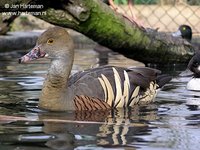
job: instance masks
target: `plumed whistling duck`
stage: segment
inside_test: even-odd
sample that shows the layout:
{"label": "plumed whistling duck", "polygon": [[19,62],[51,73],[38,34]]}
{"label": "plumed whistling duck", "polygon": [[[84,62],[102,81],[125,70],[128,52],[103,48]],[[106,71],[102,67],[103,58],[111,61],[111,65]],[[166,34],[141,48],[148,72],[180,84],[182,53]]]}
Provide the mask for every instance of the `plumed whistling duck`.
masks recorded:
{"label": "plumed whistling duck", "polygon": [[35,47],[28,53],[19,59],[19,63],[23,63],[45,57],[51,60],[50,67],[48,70],[47,76],[44,82],[39,101],[39,107],[51,111],[60,111],[75,110],[79,111],[84,110],[102,110],[120,107],[132,107],[136,104],[146,104],[154,101],[154,99],[157,93],[157,89],[161,87],[172,78],[163,74],[162,76],[159,70],[144,67],[125,68],[112,66],[103,66],[79,72],[70,76],[74,58],[74,45],[72,39],[64,28],[58,27],[53,27],[44,32],[38,39]]}

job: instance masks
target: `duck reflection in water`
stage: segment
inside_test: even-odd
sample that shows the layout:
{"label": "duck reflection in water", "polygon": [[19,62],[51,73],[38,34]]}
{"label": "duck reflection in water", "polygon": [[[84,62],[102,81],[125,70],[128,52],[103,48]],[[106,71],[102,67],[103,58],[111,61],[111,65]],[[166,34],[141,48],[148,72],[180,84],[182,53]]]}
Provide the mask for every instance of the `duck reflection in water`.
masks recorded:
{"label": "duck reflection in water", "polygon": [[[0,134],[0,143],[9,143],[15,146],[23,145],[22,148],[41,147],[40,149],[46,149],[46,146],[55,149],[73,149],[77,147],[93,145],[94,148],[101,147],[136,147],[132,143],[143,141],[144,143],[144,139],[135,136],[140,135],[151,135],[151,130],[156,127],[149,126],[149,122],[157,119],[157,106],[153,104],[150,105],[138,106],[128,109],[118,109],[110,111],[75,111],[59,113],[53,112],[42,112],[38,113],[38,119],[30,121],[31,120],[24,117],[14,118],[10,118],[10,120],[15,120],[14,122],[10,121],[10,123],[2,123],[7,127],[6,129],[15,127],[14,134]],[[22,132],[22,128],[26,128],[24,132]],[[38,131],[34,130],[38,127]]]}
{"label": "duck reflection in water", "polygon": [[151,129],[148,125],[149,121],[157,119],[157,110],[155,105],[151,105],[147,106],[140,106],[130,109],[119,109],[112,111],[81,111],[83,112],[78,111],[73,113],[63,113],[62,115],[59,113],[55,113],[49,112],[45,113],[41,113],[39,117],[44,122],[43,133],[50,134],[56,137],[55,139],[52,139],[46,142],[46,146],[55,148],[56,149],[60,149],[69,148],[69,144],[72,147],[77,147],[82,146],[86,144],[88,145],[92,144],[93,145],[106,147],[127,146],[131,143],[135,141],[143,141],[142,139],[134,137],[136,135],[147,134],[151,134]]}

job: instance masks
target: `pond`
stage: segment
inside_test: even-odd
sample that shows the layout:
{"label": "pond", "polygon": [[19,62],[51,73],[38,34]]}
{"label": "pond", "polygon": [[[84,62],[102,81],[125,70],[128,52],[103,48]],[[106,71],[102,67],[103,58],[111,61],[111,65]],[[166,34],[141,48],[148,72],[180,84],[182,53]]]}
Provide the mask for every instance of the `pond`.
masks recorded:
{"label": "pond", "polygon": [[[64,113],[48,112],[41,110],[37,107],[42,84],[48,67],[48,60],[42,59],[26,64],[17,64],[17,59],[25,53],[25,51],[12,51],[14,52],[2,53],[0,55],[0,132],[0,150],[10,150],[14,149],[21,150],[30,150],[34,149],[41,150],[53,149],[66,150],[70,149],[83,150],[90,150],[94,149],[100,150],[105,149],[122,150],[126,149],[156,150],[160,149],[173,150],[194,150],[199,149],[200,137],[200,92],[187,91],[185,87],[190,77],[185,77],[177,75],[186,69],[186,65],[173,65],[165,67],[154,65],[152,67],[157,67],[165,73],[173,74],[173,79],[159,92],[155,103],[141,106],[136,106],[130,110],[119,109],[110,111],[80,112],[69,111]],[[75,57],[76,55],[72,73],[88,68],[104,64],[126,66],[143,65],[134,61],[128,59],[114,52],[105,52],[100,54],[90,49],[76,50]]]}

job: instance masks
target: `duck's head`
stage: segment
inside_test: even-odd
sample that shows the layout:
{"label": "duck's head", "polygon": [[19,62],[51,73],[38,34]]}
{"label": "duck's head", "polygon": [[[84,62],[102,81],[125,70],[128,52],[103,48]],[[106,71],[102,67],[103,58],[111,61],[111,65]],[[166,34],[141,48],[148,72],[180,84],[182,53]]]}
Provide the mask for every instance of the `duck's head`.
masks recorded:
{"label": "duck's head", "polygon": [[74,49],[73,41],[66,30],[64,28],[60,27],[54,27],[47,30],[43,33],[41,35],[38,39],[35,47],[28,53],[19,59],[19,63],[26,62],[36,59],[46,57],[52,59],[56,59],[61,57],[65,57],[67,53],[67,55],[72,55],[73,53],[73,47]]}
{"label": "duck's head", "polygon": [[177,31],[171,34],[175,37],[183,37],[181,38],[185,39],[190,42],[192,39],[192,30],[190,26],[186,25],[181,25],[178,30],[179,31]]}
{"label": "duck's head", "polygon": [[193,56],[188,65],[188,69],[194,73],[194,77],[199,78],[200,78],[200,52],[195,52],[197,53]]}

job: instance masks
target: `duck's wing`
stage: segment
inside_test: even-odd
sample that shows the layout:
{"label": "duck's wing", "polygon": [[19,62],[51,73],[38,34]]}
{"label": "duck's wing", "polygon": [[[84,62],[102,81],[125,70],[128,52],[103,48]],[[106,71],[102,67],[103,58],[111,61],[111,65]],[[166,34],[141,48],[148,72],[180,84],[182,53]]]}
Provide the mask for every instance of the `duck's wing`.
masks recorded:
{"label": "duck's wing", "polygon": [[[92,97],[96,99],[103,100],[112,107],[125,107],[130,106],[134,104],[139,103],[140,99],[143,99],[148,101],[152,101],[155,95],[151,95],[156,93],[156,89],[160,86],[158,83],[163,77],[158,75],[161,73],[159,70],[143,67],[130,68],[128,69],[119,67],[107,66],[105,67],[101,67],[88,70],[76,74],[70,78],[69,83],[69,87],[74,89],[76,96],[84,95],[82,96]],[[167,80],[163,80],[163,84],[170,80],[169,79]],[[149,96],[149,99],[146,98]]]}
{"label": "duck's wing", "polygon": [[86,76],[84,75],[90,75],[91,73],[95,73],[97,71],[102,71],[102,72],[106,70],[111,68],[113,66],[100,66],[100,67],[88,69],[83,71],[80,71],[70,76],[69,80],[68,81],[68,86],[70,86],[74,84],[80,80],[82,78]]}
{"label": "duck's wing", "polygon": [[[147,80],[149,80],[145,82],[146,84],[145,88],[146,87],[148,87],[150,82],[153,81],[154,81],[158,84],[158,88],[159,88],[163,87],[166,83],[170,81],[173,78],[170,76],[165,74],[161,74],[161,71],[160,70],[146,67],[133,67],[128,69],[138,73],[142,78]],[[137,84],[140,85],[140,83]]]}

